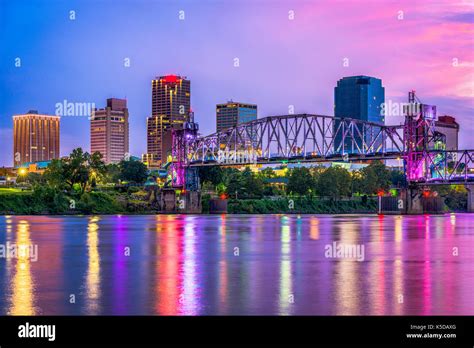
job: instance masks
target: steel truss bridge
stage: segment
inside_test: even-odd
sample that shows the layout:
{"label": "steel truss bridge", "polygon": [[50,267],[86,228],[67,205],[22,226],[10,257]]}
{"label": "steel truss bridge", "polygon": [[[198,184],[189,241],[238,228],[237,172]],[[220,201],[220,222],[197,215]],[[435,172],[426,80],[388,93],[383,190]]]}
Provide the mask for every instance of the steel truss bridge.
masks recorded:
{"label": "steel truss bridge", "polygon": [[366,158],[397,158],[404,152],[403,131],[403,126],[383,126],[379,124],[350,119],[340,119],[329,116],[304,114],[272,116],[259,119],[230,128],[201,138],[197,138],[189,143],[188,160],[190,165],[220,165],[293,161],[326,162],[338,159],[362,160]]}
{"label": "steel truss bridge", "polygon": [[294,162],[313,162],[318,163],[338,161],[353,162],[378,159],[384,160],[397,158],[403,161],[408,182],[414,184],[437,184],[474,182],[474,175],[469,173],[474,167],[474,150],[445,151],[434,148],[441,135],[436,132],[434,118],[426,117],[422,114],[405,116],[405,123],[401,125],[389,126],[352,119],[310,114],[295,114],[293,115],[271,116],[235,126],[207,136],[198,137],[196,126],[177,132],[173,137],[173,167],[177,176],[177,186],[184,184],[187,170],[193,167],[212,165],[224,166],[237,165]]}

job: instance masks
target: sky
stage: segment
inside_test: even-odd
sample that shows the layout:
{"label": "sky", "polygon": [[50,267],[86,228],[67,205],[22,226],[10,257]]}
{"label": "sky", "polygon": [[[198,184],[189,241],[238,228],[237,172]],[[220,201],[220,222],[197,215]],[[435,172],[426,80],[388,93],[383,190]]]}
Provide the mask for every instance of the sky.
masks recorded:
{"label": "sky", "polygon": [[[130,117],[130,153],[138,157],[146,151],[146,118],[151,114],[151,80],[157,76],[172,74],[187,76],[191,81],[191,105],[202,134],[215,132],[215,105],[231,100],[258,104],[258,117],[287,114],[292,107],[295,112],[333,115],[334,87],[343,76],[368,75],[383,79],[386,102],[406,102],[408,90],[415,90],[422,102],[437,105],[439,115],[448,114],[454,116],[461,125],[460,148],[474,148],[471,135],[474,129],[474,0],[386,0],[314,0],[310,1],[284,0],[120,0],[0,0],[0,166],[12,166],[12,116],[33,109],[46,114],[55,114],[57,102],[93,103],[100,108],[105,106],[107,97],[127,98]],[[61,117],[61,155],[68,155],[73,148],[81,147],[89,151],[89,117],[76,115]],[[386,117],[386,124],[400,124],[400,117]]]}

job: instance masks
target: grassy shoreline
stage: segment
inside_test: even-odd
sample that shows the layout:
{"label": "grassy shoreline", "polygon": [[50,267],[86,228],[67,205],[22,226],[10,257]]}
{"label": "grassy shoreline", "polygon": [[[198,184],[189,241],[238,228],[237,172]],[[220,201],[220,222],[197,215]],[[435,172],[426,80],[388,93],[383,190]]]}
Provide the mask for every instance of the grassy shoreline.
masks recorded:
{"label": "grassy shoreline", "polygon": [[[82,194],[70,194],[45,188],[32,191],[13,191],[0,193],[0,215],[93,215],[97,214],[110,215],[139,215],[163,214],[155,206],[147,201],[145,192],[97,192],[93,191]],[[257,199],[229,200],[228,209],[228,214],[349,214],[353,213],[364,214],[371,214],[376,213],[376,202],[370,199],[365,203],[360,200],[347,200],[337,201],[303,197],[297,198],[269,198]],[[203,214],[209,213],[208,196],[203,196]]]}
{"label": "grassy shoreline", "polygon": [[[120,215],[139,215],[170,214],[161,212],[156,205],[147,201],[147,192],[134,190],[122,192],[112,190],[108,191],[94,191],[81,194],[73,194],[55,190],[46,187],[37,189],[33,191],[22,191],[15,189],[0,190],[0,215]],[[229,199],[227,213],[236,215],[243,214],[377,214],[377,197],[365,199],[358,197],[350,199],[335,200],[316,197],[269,197],[258,199]],[[202,195],[203,214],[209,214],[209,195]],[[447,204],[449,209],[445,212],[463,212],[463,210]]]}

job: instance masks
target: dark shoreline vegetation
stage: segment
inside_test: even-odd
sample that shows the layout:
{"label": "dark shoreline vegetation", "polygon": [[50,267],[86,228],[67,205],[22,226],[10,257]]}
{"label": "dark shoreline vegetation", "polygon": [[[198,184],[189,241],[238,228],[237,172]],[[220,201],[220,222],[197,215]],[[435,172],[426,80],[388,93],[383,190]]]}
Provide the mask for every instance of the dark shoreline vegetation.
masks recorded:
{"label": "dark shoreline vegetation", "polygon": [[355,214],[373,214],[377,212],[377,199],[368,199],[365,203],[361,199],[355,200],[338,201],[303,197],[300,199],[294,199],[294,208],[289,208],[289,198],[285,198],[253,200],[230,200],[228,203],[228,213],[235,214],[273,214],[277,213],[292,214]]}
{"label": "dark shoreline vegetation", "polygon": [[[387,168],[381,161],[374,161],[360,170],[349,171],[342,166],[337,165],[329,167],[317,166],[309,168],[303,167],[275,170],[268,168],[254,173],[249,167],[242,170],[217,166],[200,168],[199,175],[201,184],[203,214],[209,213],[209,200],[213,197],[228,199],[228,213],[233,214],[372,214],[377,212],[377,194],[391,195],[396,194],[396,190],[406,187],[405,177],[401,171]],[[117,164],[105,165],[99,153],[89,154],[78,147],[68,157],[52,161],[43,174],[31,173],[18,177],[17,182],[22,188],[0,188],[0,215],[73,215],[96,214],[156,214],[161,212],[156,196],[162,186],[170,183],[149,171],[143,163],[135,159],[124,160]],[[464,212],[467,207],[467,192],[462,185],[436,187],[437,193],[445,200],[445,211]]]}
{"label": "dark shoreline vegetation", "polygon": [[[121,192],[114,189],[108,189],[104,191],[93,191],[82,194],[68,194],[44,187],[29,191],[0,191],[0,215],[66,215],[111,214],[157,214],[161,212],[155,206],[146,200],[148,193],[136,187],[126,189]],[[337,200],[329,198],[307,197],[282,197],[268,197],[257,199],[241,199],[229,198],[228,203],[228,214],[235,214],[355,214],[373,214],[377,212],[377,197],[356,197]],[[465,193],[450,189],[445,196],[446,211],[462,212],[466,210],[466,204],[467,198]],[[209,194],[203,196],[203,214],[209,213]]]}
{"label": "dark shoreline vegetation", "polygon": [[[4,192],[0,193],[0,215],[66,215],[111,214],[159,214],[159,210],[147,201],[143,200],[147,193],[143,191],[134,192],[90,192],[75,196],[44,189],[40,190],[8,193]],[[363,198],[355,198],[343,200],[322,199],[315,197],[273,197],[258,199],[228,199],[228,214],[235,214],[355,214],[373,214],[377,212],[377,197],[370,197],[364,202]],[[449,193],[445,200],[446,211],[461,212],[466,211],[466,194],[453,192]],[[203,214],[209,213],[209,195],[203,195]],[[294,201],[294,208],[290,209],[290,201]]]}

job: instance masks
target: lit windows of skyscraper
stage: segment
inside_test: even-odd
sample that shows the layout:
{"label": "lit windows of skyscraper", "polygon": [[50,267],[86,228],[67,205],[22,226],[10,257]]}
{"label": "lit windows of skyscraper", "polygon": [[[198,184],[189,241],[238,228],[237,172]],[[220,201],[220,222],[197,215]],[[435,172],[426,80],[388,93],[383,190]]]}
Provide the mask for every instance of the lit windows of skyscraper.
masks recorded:
{"label": "lit windows of skyscraper", "polygon": [[129,151],[129,129],[127,101],[122,99],[111,98],[107,100],[107,107],[103,109],[95,109],[90,122],[90,131],[91,153],[100,152],[103,156],[104,163],[115,163],[121,161]]}
{"label": "lit windows of skyscraper", "polygon": [[239,124],[252,121],[257,119],[257,105],[243,103],[230,101],[224,104],[218,104],[216,107],[216,131],[220,131],[227,128],[232,127]]}
{"label": "lit windows of skyscraper", "polygon": [[166,133],[170,131],[172,126],[179,126],[188,121],[191,110],[190,105],[190,81],[184,77],[173,75],[167,75],[152,80],[152,112],[151,116],[147,118],[147,152],[146,156],[149,167],[157,167],[165,161],[172,148],[166,138]]}
{"label": "lit windows of skyscraper", "polygon": [[48,161],[52,159],[56,159],[60,157],[60,117],[41,114],[34,110],[25,114],[13,116],[13,135],[14,143],[13,150],[14,166],[18,166],[25,163],[31,162]]}

